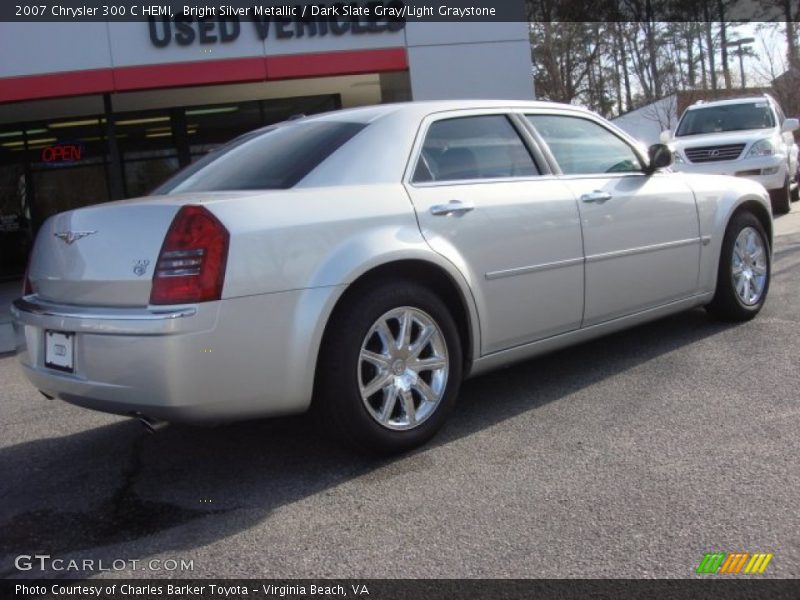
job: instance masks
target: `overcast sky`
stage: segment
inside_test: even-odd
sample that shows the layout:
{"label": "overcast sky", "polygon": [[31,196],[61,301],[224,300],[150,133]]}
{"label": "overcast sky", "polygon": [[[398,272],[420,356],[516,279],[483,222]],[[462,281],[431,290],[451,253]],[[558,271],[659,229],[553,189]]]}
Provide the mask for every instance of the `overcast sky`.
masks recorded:
{"label": "overcast sky", "polygon": [[[744,60],[744,67],[747,86],[769,85],[772,78],[771,73],[778,75],[787,69],[785,33],[782,23],[763,23],[753,22],[734,26],[728,34],[729,39],[735,40],[739,38],[752,37],[756,40],[751,46],[756,56],[746,56]],[[740,82],[738,58],[733,56],[730,63],[732,74],[737,82]]]}

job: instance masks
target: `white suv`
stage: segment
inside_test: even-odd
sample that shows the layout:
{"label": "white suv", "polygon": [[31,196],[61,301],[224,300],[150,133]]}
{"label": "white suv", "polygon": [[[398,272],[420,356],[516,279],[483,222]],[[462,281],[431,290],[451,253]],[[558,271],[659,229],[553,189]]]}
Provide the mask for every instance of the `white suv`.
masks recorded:
{"label": "white suv", "polygon": [[663,131],[660,139],[673,150],[674,162],[673,169],[677,171],[723,174],[749,178],[760,183],[769,191],[774,214],[784,214],[790,211],[790,201],[798,199],[797,179],[798,151],[792,132],[800,127],[798,119],[786,118],[777,102],[769,95],[742,98],[696,103],[685,110],[674,133]]}

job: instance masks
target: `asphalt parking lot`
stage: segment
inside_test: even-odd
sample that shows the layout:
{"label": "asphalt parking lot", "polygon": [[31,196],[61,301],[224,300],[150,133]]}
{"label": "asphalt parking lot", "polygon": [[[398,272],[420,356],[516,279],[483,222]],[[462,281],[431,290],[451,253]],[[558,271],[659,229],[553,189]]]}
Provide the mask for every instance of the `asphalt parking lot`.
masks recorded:
{"label": "asphalt parking lot", "polygon": [[779,219],[773,283],[765,309],[755,321],[740,325],[715,324],[699,309],[468,381],[453,418],[432,444],[408,456],[377,461],[349,453],[320,437],[307,418],[262,421],[208,429],[172,426],[151,437],[135,422],[45,400],[25,381],[12,356],[0,356],[0,576],[81,576],[81,572],[18,572],[13,559],[20,554],[45,554],[69,560],[193,560],[193,572],[155,572],[129,568],[102,576],[292,577],[692,577],[705,552],[774,552],[765,576],[800,577],[800,434],[800,209],[796,204],[792,214]]}

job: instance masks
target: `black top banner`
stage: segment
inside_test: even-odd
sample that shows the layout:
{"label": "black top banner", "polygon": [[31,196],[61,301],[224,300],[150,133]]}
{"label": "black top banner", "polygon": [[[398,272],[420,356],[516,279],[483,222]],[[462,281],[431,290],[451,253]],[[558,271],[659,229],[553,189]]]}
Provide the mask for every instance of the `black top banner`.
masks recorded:
{"label": "black top banner", "polygon": [[255,20],[272,19],[290,22],[459,22],[568,21],[592,22],[613,21],[643,22],[684,21],[779,21],[783,18],[780,2],[763,0],[727,0],[723,2],[698,2],[694,0],[596,0],[592,2],[569,0],[367,0],[306,2],[295,0],[160,0],[4,0],[0,5],[0,22],[39,21],[54,22],[107,21],[141,21],[154,18],[179,21],[206,20]]}
{"label": "black top banner", "polygon": [[493,2],[460,0],[407,2],[402,0],[356,0],[343,2],[331,1],[314,2],[247,0],[198,1],[194,0],[155,0],[147,4],[133,0],[61,0],[53,3],[21,0],[12,4],[2,3],[0,10],[0,21],[135,21],[156,18],[179,20],[255,20],[272,19],[290,22],[304,21],[337,22],[468,21],[527,21],[528,8],[523,0],[498,0]]}

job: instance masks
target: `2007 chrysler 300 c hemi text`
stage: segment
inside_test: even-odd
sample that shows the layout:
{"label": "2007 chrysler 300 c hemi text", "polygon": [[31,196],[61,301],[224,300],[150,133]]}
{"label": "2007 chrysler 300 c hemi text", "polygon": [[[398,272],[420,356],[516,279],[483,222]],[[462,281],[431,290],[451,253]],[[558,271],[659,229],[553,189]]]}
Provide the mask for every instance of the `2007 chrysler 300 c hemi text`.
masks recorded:
{"label": "2007 chrysler 300 c hemi text", "polygon": [[302,412],[313,407],[332,431],[359,447],[382,452],[404,451],[430,439],[453,408],[464,377],[691,307],[703,306],[720,319],[745,320],[757,315],[766,298],[770,281],[772,220],[768,196],[761,184],[731,177],[670,172],[671,151],[661,144],[646,149],[594,113],[570,106],[538,102],[467,101],[395,104],[341,111],[297,119],[246,134],[191,165],[147,197],[82,208],[52,217],[40,228],[22,294],[13,306],[19,358],[29,380],[46,395],[101,411],[165,421],[214,422]]}

